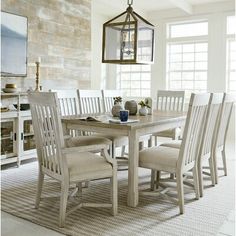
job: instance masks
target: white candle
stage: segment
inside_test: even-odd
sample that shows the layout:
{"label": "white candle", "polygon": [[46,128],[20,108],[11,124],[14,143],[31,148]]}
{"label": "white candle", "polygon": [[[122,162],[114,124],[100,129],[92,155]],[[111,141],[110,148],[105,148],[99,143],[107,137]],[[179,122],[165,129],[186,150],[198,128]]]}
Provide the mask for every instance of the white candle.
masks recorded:
{"label": "white candle", "polygon": [[41,63],[41,57],[38,57],[38,62]]}

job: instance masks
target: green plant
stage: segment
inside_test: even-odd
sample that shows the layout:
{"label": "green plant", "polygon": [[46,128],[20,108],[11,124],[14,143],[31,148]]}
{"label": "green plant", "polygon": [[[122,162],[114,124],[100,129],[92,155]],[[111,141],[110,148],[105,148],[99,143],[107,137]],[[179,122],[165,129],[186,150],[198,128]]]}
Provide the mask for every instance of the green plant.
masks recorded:
{"label": "green plant", "polygon": [[114,103],[114,105],[118,103],[121,103],[122,101],[122,97],[118,96],[119,97],[113,97]]}
{"label": "green plant", "polygon": [[146,107],[150,108],[149,104],[148,106],[148,101],[141,100],[138,104],[142,107]]}

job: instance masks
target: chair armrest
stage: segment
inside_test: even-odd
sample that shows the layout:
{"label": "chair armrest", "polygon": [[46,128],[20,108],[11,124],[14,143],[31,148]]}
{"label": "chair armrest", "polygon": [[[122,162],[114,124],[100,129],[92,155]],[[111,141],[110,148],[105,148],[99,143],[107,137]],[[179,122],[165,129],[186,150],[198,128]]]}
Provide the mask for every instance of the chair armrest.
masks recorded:
{"label": "chair armrest", "polygon": [[80,146],[67,148],[63,148],[62,151],[63,154],[67,154],[73,152],[88,152],[102,150],[107,150],[109,149],[109,145],[105,144],[96,144],[96,145]]}
{"label": "chair armrest", "polygon": [[112,164],[113,168],[117,169],[117,163],[116,159],[112,158],[110,158],[112,157],[108,154],[107,149],[102,149],[101,155],[105,158],[108,163]]}

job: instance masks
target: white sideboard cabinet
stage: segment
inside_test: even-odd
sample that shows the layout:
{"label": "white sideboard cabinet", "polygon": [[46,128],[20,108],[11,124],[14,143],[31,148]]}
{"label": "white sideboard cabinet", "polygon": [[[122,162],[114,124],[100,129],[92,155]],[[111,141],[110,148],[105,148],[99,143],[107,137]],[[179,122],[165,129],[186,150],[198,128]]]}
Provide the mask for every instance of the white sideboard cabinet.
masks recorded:
{"label": "white sideboard cabinet", "polygon": [[[19,167],[21,162],[21,161],[27,159],[36,157],[35,142],[33,129],[31,115],[30,110],[20,110],[20,104],[28,102],[27,93],[13,93],[15,94],[9,93],[10,94],[5,93],[1,93],[1,101],[2,107],[4,106],[9,107],[9,111],[1,112],[1,165],[12,163],[16,163]],[[17,103],[17,109],[12,105]]]}

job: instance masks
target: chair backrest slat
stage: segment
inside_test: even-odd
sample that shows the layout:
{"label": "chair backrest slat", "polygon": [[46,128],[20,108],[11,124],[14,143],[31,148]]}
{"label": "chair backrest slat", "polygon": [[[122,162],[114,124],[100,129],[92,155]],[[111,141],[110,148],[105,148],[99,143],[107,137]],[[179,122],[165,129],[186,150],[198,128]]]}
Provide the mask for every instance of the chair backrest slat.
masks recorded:
{"label": "chair backrest slat", "polygon": [[52,92],[56,92],[57,94],[58,99],[60,107],[60,113],[62,116],[71,115],[78,115],[79,113],[79,105],[77,91],[76,89],[68,89],[66,90],[51,90]]}
{"label": "chair backrest slat", "polygon": [[206,118],[205,126],[204,126],[202,142],[201,143],[201,147],[200,156],[210,155],[212,151],[214,141],[214,137],[216,137],[217,128],[219,120],[221,110],[223,99],[223,93],[213,93],[215,94],[211,94],[207,113]]}
{"label": "chair backrest slat", "polygon": [[235,98],[231,95],[224,93],[222,108],[219,120],[218,128],[217,130],[215,143],[215,147],[219,147],[225,145],[226,138],[229,124],[230,119],[233,107],[234,101],[235,103]]}
{"label": "chair backrest slat", "polygon": [[63,148],[65,144],[64,143],[61,120],[59,112],[59,106],[57,97],[56,93],[50,92],[34,92],[29,94],[29,99],[31,110],[33,127],[35,132],[36,145],[37,149],[39,163],[43,168],[47,169],[47,172],[55,176],[65,174],[65,171],[67,170],[65,161],[62,157],[61,148]]}
{"label": "chair backrest slat", "polygon": [[183,134],[183,138],[180,149],[179,157],[177,165],[181,168],[185,166],[192,165],[197,161],[200,149],[201,140],[203,132],[204,124],[207,112],[208,104],[210,98],[210,94],[192,94],[190,100],[185,126]]}
{"label": "chair backrest slat", "polygon": [[157,110],[174,111],[183,111],[184,105],[184,100],[185,92],[183,91],[178,91],[162,90],[158,90],[157,95]]}
{"label": "chair backrest slat", "polygon": [[81,89],[77,90],[78,94],[79,104],[79,112],[80,114],[88,116],[89,115],[98,115],[103,113],[102,102],[102,94],[101,90],[79,90]]}
{"label": "chair backrest slat", "polygon": [[120,97],[118,96],[122,97],[122,92],[119,90],[102,90],[103,106],[103,111],[106,113],[111,112],[112,108],[114,104],[114,97]]}
{"label": "chair backrest slat", "polygon": [[[56,92],[60,107],[60,114],[63,116],[74,115],[78,115],[79,113],[79,103],[77,91],[76,89],[67,89],[65,90],[51,90],[52,92]],[[77,130],[69,130],[69,135],[73,137],[81,135],[81,131]]]}

